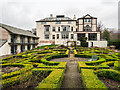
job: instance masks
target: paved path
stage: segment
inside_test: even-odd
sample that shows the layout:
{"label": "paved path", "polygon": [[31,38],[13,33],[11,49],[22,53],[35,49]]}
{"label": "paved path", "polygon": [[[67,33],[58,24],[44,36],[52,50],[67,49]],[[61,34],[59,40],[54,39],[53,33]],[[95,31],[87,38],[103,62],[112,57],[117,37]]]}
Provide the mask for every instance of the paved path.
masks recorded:
{"label": "paved path", "polygon": [[82,83],[81,79],[80,74],[77,68],[77,62],[80,61],[85,61],[88,59],[82,58],[75,58],[72,53],[70,56],[70,58],[61,58],[50,60],[53,61],[68,62],[67,65],[66,72],[65,70],[65,75],[61,88],[62,89],[66,88],[64,89],[69,88],[79,89],[82,88],[83,89]]}

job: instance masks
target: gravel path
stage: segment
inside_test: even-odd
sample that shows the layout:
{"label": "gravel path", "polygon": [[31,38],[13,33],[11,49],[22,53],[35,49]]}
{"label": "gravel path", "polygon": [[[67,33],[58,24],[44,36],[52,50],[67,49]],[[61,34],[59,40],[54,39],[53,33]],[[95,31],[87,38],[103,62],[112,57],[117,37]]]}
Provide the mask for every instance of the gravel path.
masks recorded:
{"label": "gravel path", "polygon": [[67,67],[65,73],[64,79],[62,84],[61,89],[66,89],[70,88],[73,89],[71,88],[78,89],[83,89],[82,83],[81,79],[80,74],[77,68],[77,62],[80,61],[85,61],[89,59],[83,58],[75,58],[74,56],[70,55],[70,58],[61,58],[50,60],[52,61],[67,62],[68,62],[67,65]]}

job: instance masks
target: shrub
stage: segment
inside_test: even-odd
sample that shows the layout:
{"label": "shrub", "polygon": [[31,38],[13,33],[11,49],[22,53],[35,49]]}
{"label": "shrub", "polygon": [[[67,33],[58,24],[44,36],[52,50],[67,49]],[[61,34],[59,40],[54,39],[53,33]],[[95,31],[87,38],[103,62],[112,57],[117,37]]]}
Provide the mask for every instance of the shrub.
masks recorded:
{"label": "shrub", "polygon": [[114,64],[114,68],[115,70],[119,70],[120,72],[120,61],[116,61]]}
{"label": "shrub", "polygon": [[103,88],[107,90],[107,88],[102,81],[99,80],[97,76],[93,73],[93,70],[87,69],[81,69],[81,77],[83,84],[83,85],[85,89],[103,89]]}
{"label": "shrub", "polygon": [[45,49],[43,50],[49,50],[49,47],[47,46],[43,48]]}
{"label": "shrub", "polygon": [[81,46],[84,47],[88,47],[88,42],[81,42]]}

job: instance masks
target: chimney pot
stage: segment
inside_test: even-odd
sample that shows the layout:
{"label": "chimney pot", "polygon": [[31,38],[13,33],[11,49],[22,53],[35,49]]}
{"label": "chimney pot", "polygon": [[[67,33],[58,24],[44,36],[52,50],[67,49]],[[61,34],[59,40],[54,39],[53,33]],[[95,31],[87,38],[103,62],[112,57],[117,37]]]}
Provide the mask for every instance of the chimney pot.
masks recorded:
{"label": "chimney pot", "polygon": [[50,14],[51,19],[53,16],[53,14]]}

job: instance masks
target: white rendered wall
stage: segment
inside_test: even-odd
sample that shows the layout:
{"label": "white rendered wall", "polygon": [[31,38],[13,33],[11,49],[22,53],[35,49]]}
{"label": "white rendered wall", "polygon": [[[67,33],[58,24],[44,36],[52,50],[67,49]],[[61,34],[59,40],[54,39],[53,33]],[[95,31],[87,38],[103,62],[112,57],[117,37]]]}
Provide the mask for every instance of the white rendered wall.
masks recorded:
{"label": "white rendered wall", "polygon": [[107,41],[88,41],[88,47],[91,47],[91,42],[93,42],[93,47],[107,47]]}
{"label": "white rendered wall", "polygon": [[10,50],[11,52],[10,48],[11,49],[9,44],[8,43],[7,41],[1,48],[0,46],[0,56],[10,54],[11,54]]}

